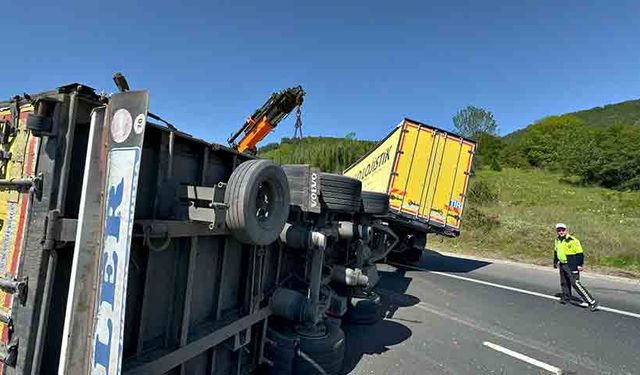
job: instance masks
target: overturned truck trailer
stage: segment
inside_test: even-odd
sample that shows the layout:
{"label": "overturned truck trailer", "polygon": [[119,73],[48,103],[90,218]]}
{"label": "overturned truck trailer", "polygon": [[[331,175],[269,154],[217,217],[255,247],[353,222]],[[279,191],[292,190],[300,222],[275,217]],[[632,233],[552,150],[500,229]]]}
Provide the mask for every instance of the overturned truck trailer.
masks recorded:
{"label": "overturned truck trailer", "polygon": [[6,374],[242,374],[257,371],[276,374],[305,373],[339,373],[345,350],[341,321],[367,325],[379,318],[379,298],[372,289],[378,277],[374,263],[384,258],[399,240],[381,218],[388,212],[389,196],[377,193],[361,194],[361,182],[349,177],[322,173],[305,165],[278,166],[234,150],[194,138],[160,122],[160,118],[148,112],[149,94],[145,91],[124,92],[105,98],[87,86],[72,84],[48,92],[19,96],[0,104],[0,217],[2,221],[0,259],[2,309],[0,313],[2,371]]}
{"label": "overturned truck trailer", "polygon": [[418,261],[426,244],[426,234],[435,234],[456,238],[460,233],[463,209],[466,198],[472,163],[476,148],[475,141],[417,121],[406,118],[367,154],[347,168],[344,174],[362,180],[363,190],[388,193],[390,197],[390,210],[387,222],[400,238],[400,243],[391,255],[399,260],[406,261]]}

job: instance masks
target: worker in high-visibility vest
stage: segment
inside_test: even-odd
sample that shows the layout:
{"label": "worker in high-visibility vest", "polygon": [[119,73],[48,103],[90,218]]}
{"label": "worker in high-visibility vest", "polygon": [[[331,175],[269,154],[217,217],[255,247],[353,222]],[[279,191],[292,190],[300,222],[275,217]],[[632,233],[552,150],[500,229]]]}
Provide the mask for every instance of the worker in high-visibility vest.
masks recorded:
{"label": "worker in high-visibility vest", "polygon": [[579,240],[575,236],[569,235],[566,224],[558,223],[556,227],[557,236],[555,240],[554,257],[553,263],[555,268],[559,269],[562,294],[560,303],[564,304],[571,301],[571,290],[572,286],[584,301],[588,304],[591,311],[595,311],[598,306],[597,302],[583,285],[579,279],[580,271],[582,271],[584,260],[583,250]]}

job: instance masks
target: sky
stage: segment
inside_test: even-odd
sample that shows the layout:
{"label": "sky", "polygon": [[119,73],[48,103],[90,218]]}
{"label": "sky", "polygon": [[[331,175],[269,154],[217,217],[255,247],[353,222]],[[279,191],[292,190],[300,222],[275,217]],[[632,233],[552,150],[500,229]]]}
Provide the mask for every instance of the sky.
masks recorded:
{"label": "sky", "polygon": [[[559,1],[555,0],[399,1],[356,0],[346,1],[160,1],[36,1],[8,3],[2,6],[4,35],[0,99],[7,99],[15,94],[43,91],[76,81],[109,93],[117,91],[110,77],[117,71],[125,73],[132,89],[149,89],[151,98],[151,109],[193,136],[221,143],[275,91],[300,84],[307,93],[303,107],[304,135],[343,136],[353,131],[358,139],[379,140],[406,116],[449,130],[454,113],[470,103],[491,111],[497,120],[500,134],[506,134],[544,117],[640,97],[639,1]],[[288,117],[262,144],[293,135],[294,116]]]}

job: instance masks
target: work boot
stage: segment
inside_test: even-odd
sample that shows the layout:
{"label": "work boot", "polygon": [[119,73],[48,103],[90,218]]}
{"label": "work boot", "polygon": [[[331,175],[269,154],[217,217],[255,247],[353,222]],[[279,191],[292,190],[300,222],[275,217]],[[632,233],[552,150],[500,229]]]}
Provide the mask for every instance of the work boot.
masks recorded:
{"label": "work boot", "polygon": [[593,311],[597,311],[599,306],[597,302],[595,302],[589,305],[589,307],[590,311],[595,312]]}
{"label": "work boot", "polygon": [[571,301],[571,297],[570,296],[568,297],[565,295],[561,295],[560,298],[559,303],[564,305],[565,304],[569,303]]}

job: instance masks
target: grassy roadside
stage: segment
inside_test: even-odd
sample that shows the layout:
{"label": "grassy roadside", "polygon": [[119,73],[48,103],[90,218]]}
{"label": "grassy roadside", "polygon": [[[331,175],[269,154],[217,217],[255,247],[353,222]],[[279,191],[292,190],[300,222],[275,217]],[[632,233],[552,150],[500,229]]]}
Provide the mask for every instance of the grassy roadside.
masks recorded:
{"label": "grassy roadside", "polygon": [[585,261],[587,268],[607,273],[640,277],[640,192],[622,192],[596,187],[579,187],[555,174],[538,170],[505,169],[501,171],[481,170],[473,177],[463,219],[462,235],[454,240],[431,235],[428,246],[432,249],[539,264],[551,264],[552,258],[554,232],[553,225],[557,222],[564,222],[581,241],[585,250]]}

